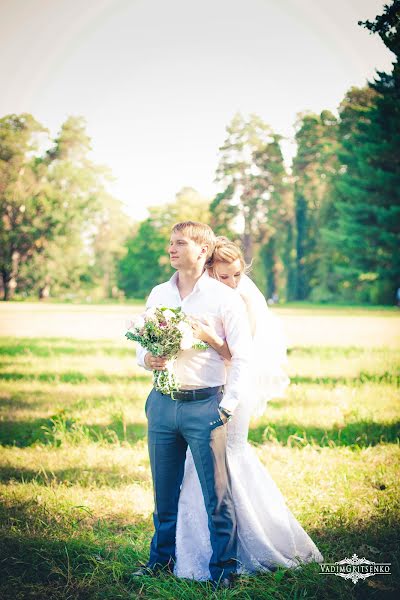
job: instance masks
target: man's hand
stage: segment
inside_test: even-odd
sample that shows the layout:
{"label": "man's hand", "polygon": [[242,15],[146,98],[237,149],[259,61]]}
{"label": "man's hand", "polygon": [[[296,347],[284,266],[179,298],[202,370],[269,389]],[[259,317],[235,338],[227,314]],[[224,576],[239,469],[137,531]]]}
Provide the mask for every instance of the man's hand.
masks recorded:
{"label": "man's hand", "polygon": [[221,406],[219,406],[218,411],[220,415],[221,421],[222,419],[223,424],[225,424],[233,417],[233,413],[230,411],[229,411]]}
{"label": "man's hand", "polygon": [[219,408],[218,410],[222,423],[225,425],[228,421],[228,420],[227,416],[224,413],[223,414]]}
{"label": "man's hand", "polygon": [[167,358],[163,357],[158,357],[153,355],[149,352],[145,355],[144,360],[144,362],[148,369],[155,370],[161,370],[159,371],[165,370],[167,361]]}

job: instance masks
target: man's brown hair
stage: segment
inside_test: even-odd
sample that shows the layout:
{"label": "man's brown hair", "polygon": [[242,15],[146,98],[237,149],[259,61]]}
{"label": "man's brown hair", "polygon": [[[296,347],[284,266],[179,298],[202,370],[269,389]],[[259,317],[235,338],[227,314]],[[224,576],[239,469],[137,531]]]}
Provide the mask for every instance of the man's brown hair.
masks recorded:
{"label": "man's brown hair", "polygon": [[200,222],[186,221],[175,224],[172,229],[172,233],[177,233],[179,232],[187,236],[195,242],[200,245],[206,244],[208,247],[207,260],[211,257],[213,252],[216,240],[215,234],[209,225]]}

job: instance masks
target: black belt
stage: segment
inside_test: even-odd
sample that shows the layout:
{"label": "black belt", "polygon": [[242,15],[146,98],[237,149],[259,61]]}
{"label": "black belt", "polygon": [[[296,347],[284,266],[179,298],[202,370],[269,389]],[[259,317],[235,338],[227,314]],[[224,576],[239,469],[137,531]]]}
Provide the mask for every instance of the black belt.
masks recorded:
{"label": "black belt", "polygon": [[174,400],[187,401],[191,401],[204,399],[223,390],[223,386],[217,386],[215,387],[211,387],[198,389],[188,390],[179,390],[171,392],[170,397]]}

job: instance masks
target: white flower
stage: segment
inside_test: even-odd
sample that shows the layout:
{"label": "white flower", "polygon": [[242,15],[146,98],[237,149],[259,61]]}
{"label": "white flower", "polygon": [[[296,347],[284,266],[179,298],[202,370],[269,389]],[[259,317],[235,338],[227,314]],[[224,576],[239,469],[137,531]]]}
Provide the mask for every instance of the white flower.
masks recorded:
{"label": "white flower", "polygon": [[192,328],[190,324],[185,321],[181,321],[177,324],[177,328],[184,336],[184,334],[190,332],[188,331],[192,331]]}
{"label": "white flower", "polygon": [[134,321],[133,321],[129,319],[128,318],[125,322],[126,328],[128,330],[132,329],[135,325]]}
{"label": "white flower", "polygon": [[128,331],[131,330],[140,330],[144,327],[145,323],[145,319],[143,314],[141,314],[133,317],[133,319],[126,320],[126,327]]}
{"label": "white flower", "polygon": [[134,325],[137,329],[141,329],[144,327],[145,323],[145,319],[143,315],[138,315],[134,320]]}
{"label": "white flower", "polygon": [[163,315],[166,321],[168,322],[175,317],[175,316],[174,312],[168,309],[164,311],[163,310]]}
{"label": "white flower", "polygon": [[180,346],[182,350],[188,350],[188,349],[192,348],[193,342],[193,336],[192,332],[188,332],[188,333],[183,335],[181,341]]}
{"label": "white flower", "polygon": [[154,306],[146,310],[144,317],[145,317],[145,321],[157,321],[156,314],[156,308],[158,308]]}
{"label": "white flower", "polygon": [[193,344],[193,339],[194,339],[192,327],[185,321],[181,321],[177,326],[178,330],[182,333],[182,338],[180,344],[181,350],[186,350],[191,348]]}

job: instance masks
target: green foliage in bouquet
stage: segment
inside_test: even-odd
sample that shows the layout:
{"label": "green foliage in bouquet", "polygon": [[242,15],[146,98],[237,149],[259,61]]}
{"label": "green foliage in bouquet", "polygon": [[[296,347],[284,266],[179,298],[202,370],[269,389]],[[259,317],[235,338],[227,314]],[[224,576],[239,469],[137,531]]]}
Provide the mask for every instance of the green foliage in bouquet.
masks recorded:
{"label": "green foliage in bouquet", "polygon": [[153,370],[154,384],[155,389],[165,394],[169,394],[179,388],[179,383],[173,371],[173,364],[174,360],[182,350],[194,349],[199,350],[204,350],[210,346],[203,341],[194,339],[190,323],[181,308],[156,307],[148,310],[143,316],[139,317],[133,327],[133,331],[129,330],[125,335],[129,340],[138,342],[153,355],[167,358],[166,370]]}

